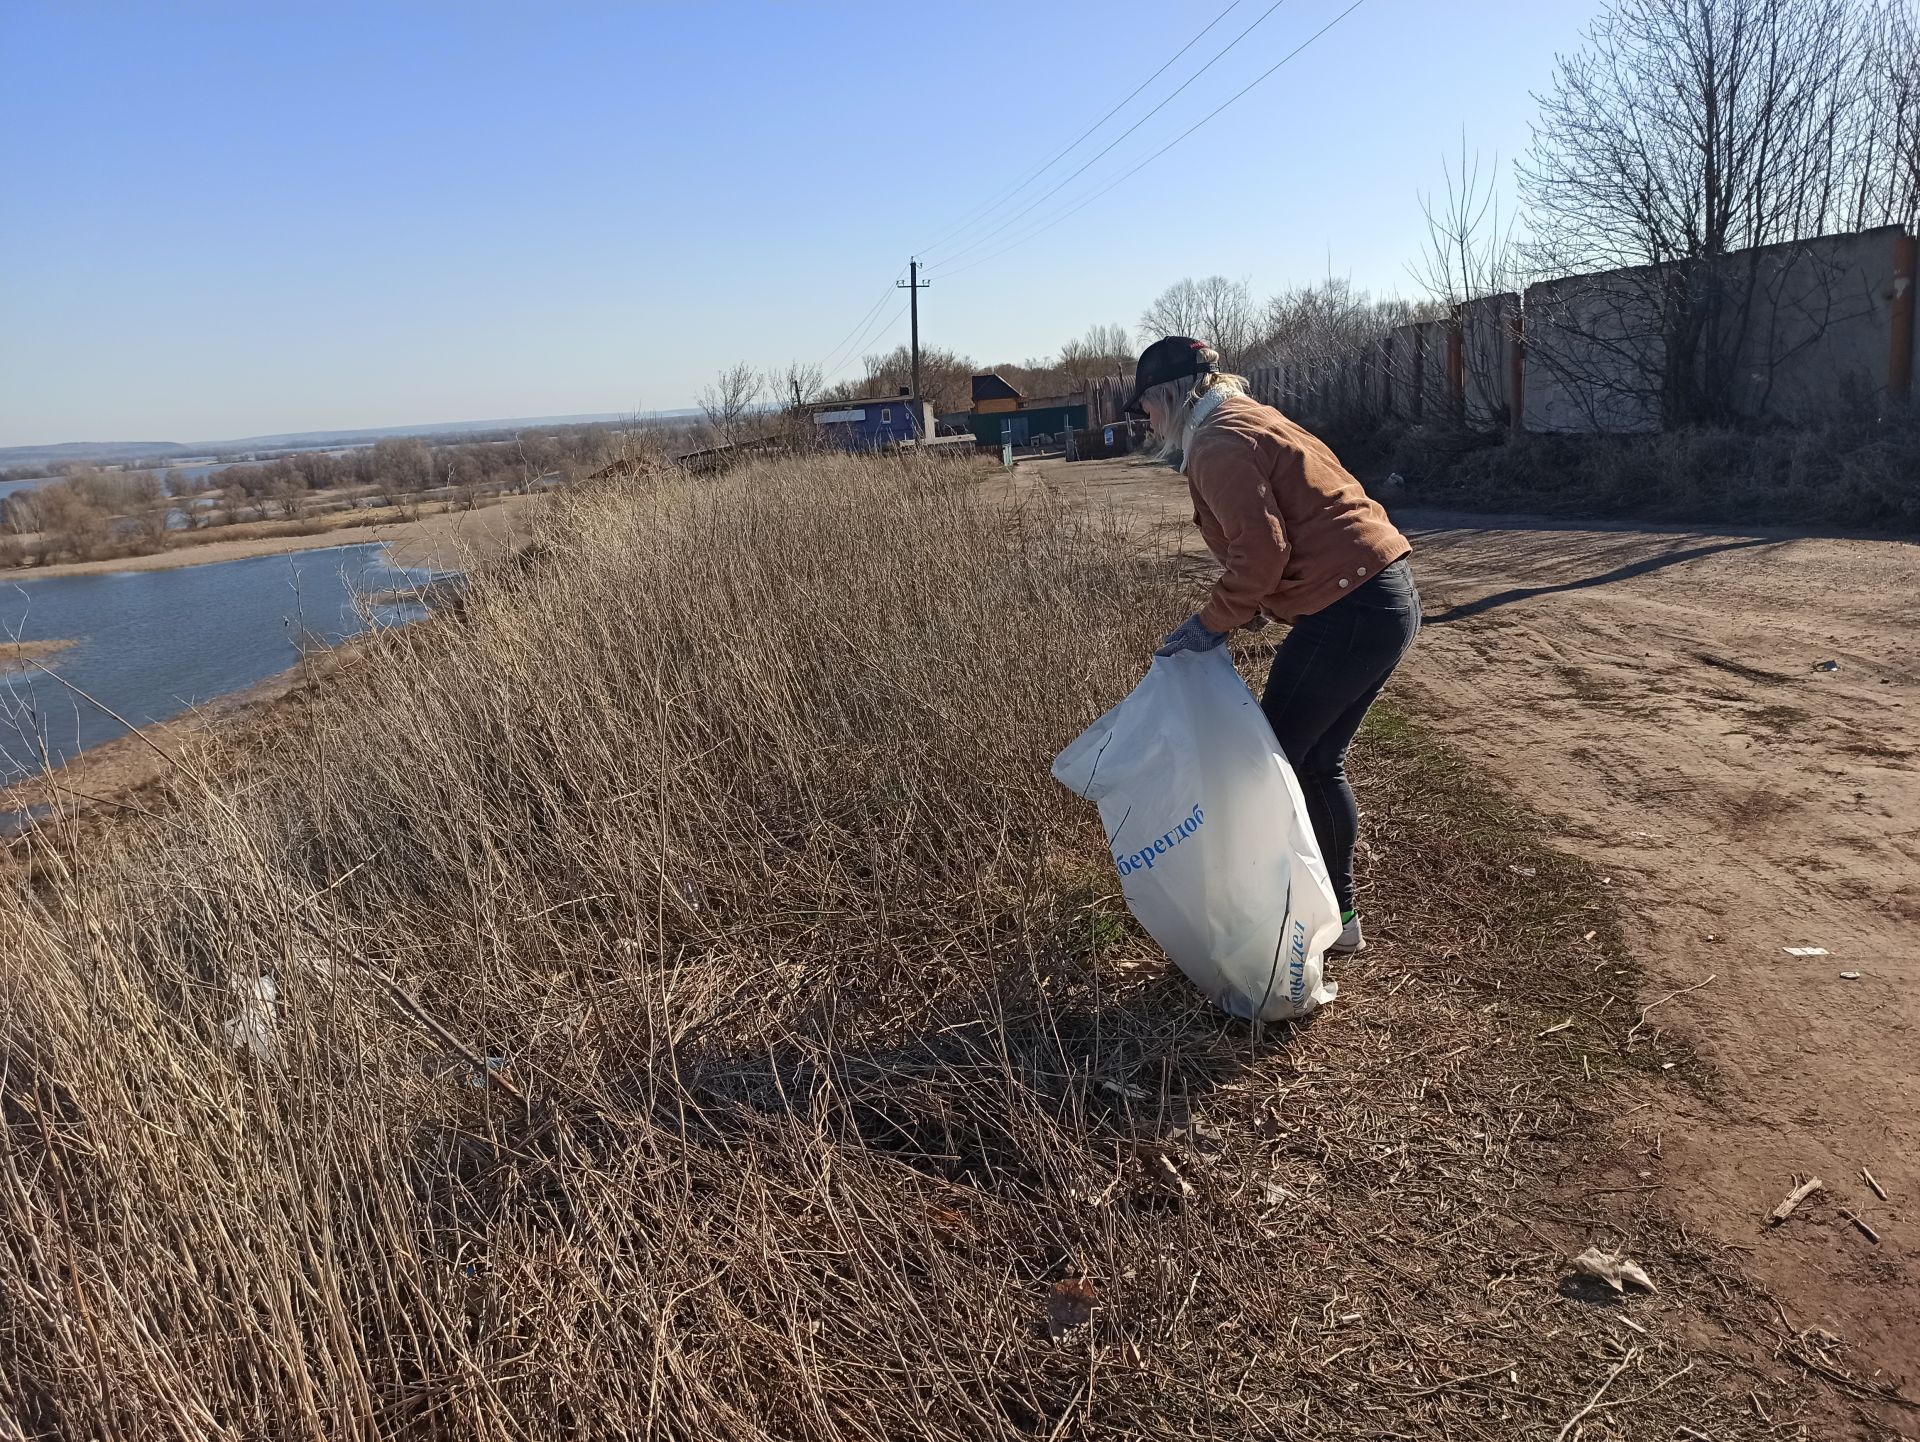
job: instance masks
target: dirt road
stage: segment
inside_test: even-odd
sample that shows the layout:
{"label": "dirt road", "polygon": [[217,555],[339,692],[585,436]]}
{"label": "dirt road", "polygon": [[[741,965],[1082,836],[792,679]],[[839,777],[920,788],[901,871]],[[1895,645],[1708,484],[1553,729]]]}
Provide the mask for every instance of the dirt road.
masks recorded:
{"label": "dirt road", "polygon": [[[1395,687],[1430,724],[1556,824],[1565,848],[1598,864],[1619,890],[1648,979],[1646,1023],[1692,1043],[1698,1058],[1659,1077],[1649,1106],[1620,1122],[1622,1157],[1669,1215],[1739,1254],[1744,1268],[1775,1295],[1795,1330],[1819,1327],[1841,1339],[1847,1367],[1920,1396],[1920,646],[1920,545],[1749,532],[1584,527],[1537,520],[1404,512],[1429,623]],[[1182,481],[1162,469],[1125,462],[1043,470],[1035,483],[1126,512],[1158,544],[1194,550]],[[1766,1214],[1803,1178],[1826,1183],[1783,1227],[1764,1229]],[[1880,1236],[1877,1246],[1846,1219],[1851,1212]]]}
{"label": "dirt road", "polygon": [[[1796,1327],[1823,1326],[1911,1385],[1920,1367],[1920,648],[1920,547],[1909,543],[1694,531],[1583,529],[1544,522],[1410,512],[1398,518],[1413,540],[1430,622],[1405,680],[1425,716],[1559,825],[1567,847],[1608,869],[1641,927],[1639,950],[1659,995],[1715,978],[1648,1013],[1649,1024],[1691,1034],[1702,1059],[1701,1090],[1671,1084],[1653,1169],[1673,1214],[1744,1252],[1751,1271],[1780,1297]],[[1802,1178],[1827,1183],[1809,1215],[1764,1233],[1760,1221]],[[1844,1208],[1880,1235],[1878,1247],[1843,1219]],[[1883,1202],[1862,1178],[1863,1167],[1886,1189]]]}

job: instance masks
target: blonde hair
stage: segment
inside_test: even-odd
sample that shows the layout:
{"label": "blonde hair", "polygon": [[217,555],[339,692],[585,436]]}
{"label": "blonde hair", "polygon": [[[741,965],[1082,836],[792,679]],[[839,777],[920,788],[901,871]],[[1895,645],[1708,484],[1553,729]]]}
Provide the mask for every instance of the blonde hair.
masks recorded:
{"label": "blonde hair", "polygon": [[1221,359],[1219,352],[1209,345],[1197,349],[1196,358],[1206,369],[1190,381],[1184,378],[1163,383],[1147,393],[1165,405],[1168,415],[1168,433],[1160,438],[1160,453],[1165,456],[1178,452],[1183,444],[1187,421],[1193,405],[1209,392],[1219,391],[1227,395],[1248,395],[1248,383],[1245,377],[1216,369]]}
{"label": "blonde hair", "polygon": [[1203,343],[1196,351],[1196,359],[1205,367],[1205,371],[1193,388],[1191,399],[1196,399],[1212,390],[1218,389],[1230,394],[1247,394],[1247,380],[1243,377],[1220,369],[1221,355],[1214,347]]}
{"label": "blonde hair", "polygon": [[1213,390],[1220,390],[1229,395],[1248,395],[1248,380],[1244,377],[1230,372],[1210,372],[1198,380],[1191,397],[1197,399]]}

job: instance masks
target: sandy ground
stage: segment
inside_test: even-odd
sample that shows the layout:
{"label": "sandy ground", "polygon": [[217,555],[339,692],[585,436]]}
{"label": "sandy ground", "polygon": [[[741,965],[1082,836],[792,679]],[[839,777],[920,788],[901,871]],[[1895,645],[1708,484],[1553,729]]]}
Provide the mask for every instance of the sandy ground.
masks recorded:
{"label": "sandy ground", "polygon": [[[1543,520],[1404,512],[1429,623],[1394,687],[1425,719],[1555,824],[1564,847],[1598,864],[1618,889],[1648,978],[1646,1022],[1692,1043],[1698,1060],[1662,1077],[1647,1105],[1619,1125],[1622,1156],[1668,1215],[1730,1250],[1776,1298],[1794,1328],[1822,1327],[1847,1343],[1851,1365],[1920,1396],[1920,648],[1920,546],[1908,542],[1746,532],[1583,526]],[[1139,462],[1023,468],[1016,492],[1046,489],[1124,510],[1155,545],[1197,550],[1179,477]],[[1815,1175],[1826,1184],[1785,1226],[1765,1229],[1765,1216],[1799,1181]],[[1877,1246],[1846,1220],[1850,1211],[1879,1234]]]}
{"label": "sandy ground", "polygon": [[[61,768],[29,776],[0,789],[0,814],[52,804],[98,823],[122,812],[142,810],[141,793],[173,770],[181,757],[191,753],[197,741],[217,733],[251,711],[278,701],[326,674],[334,661],[330,657],[286,671],[163,722],[154,723],[87,750]],[[0,847],[12,838],[0,833]]]}
{"label": "sandy ground", "polygon": [[325,518],[332,523],[326,530],[306,535],[246,535],[184,544],[145,556],[19,568],[0,568],[0,582],[97,573],[159,570],[346,545],[388,543],[399,564],[421,567],[459,567],[497,553],[526,538],[529,508],[539,497],[508,496],[471,511],[438,512],[414,521],[392,519],[364,525],[365,513],[343,513]]}
{"label": "sandy ground", "polygon": [[45,639],[26,641],[0,635],[0,674],[24,668],[30,663],[44,660],[76,645],[75,639]]}
{"label": "sandy ground", "polygon": [[[1702,1089],[1670,1086],[1653,1166],[1672,1214],[1746,1252],[1751,1271],[1779,1297],[1796,1326],[1824,1326],[1912,1385],[1920,1366],[1920,651],[1920,546],[1905,542],[1698,531],[1579,529],[1548,522],[1412,513],[1397,518],[1412,539],[1430,621],[1405,677],[1422,713],[1558,825],[1566,846],[1608,870],[1640,927],[1641,956],[1660,994],[1715,979],[1649,1012],[1648,1023],[1689,1033],[1704,1061]],[[1761,1220],[1801,1179],[1823,1178],[1827,1193],[1807,1219],[1763,1234]],[[1881,1236],[1877,1247],[1839,1214],[1850,1209]],[[1861,1177],[1864,1167],[1889,1194],[1883,1202]]]}

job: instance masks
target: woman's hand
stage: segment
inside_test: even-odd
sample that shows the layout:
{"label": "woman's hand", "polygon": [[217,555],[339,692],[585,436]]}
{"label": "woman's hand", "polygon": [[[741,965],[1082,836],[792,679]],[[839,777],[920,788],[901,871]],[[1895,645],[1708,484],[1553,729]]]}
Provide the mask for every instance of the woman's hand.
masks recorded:
{"label": "woman's hand", "polygon": [[1182,651],[1207,651],[1219,646],[1227,639],[1227,633],[1213,631],[1201,624],[1198,615],[1190,618],[1163,639],[1162,645],[1154,652],[1157,657],[1169,656]]}

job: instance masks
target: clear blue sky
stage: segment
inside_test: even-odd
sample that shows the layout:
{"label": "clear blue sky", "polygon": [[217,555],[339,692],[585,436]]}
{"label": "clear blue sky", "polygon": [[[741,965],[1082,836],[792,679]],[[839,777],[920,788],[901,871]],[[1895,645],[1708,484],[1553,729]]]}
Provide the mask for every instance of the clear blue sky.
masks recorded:
{"label": "clear blue sky", "polygon": [[[313,3],[0,3],[0,445],[84,439],[208,439],[282,431],[686,406],[721,365],[824,358],[920,248],[1020,179],[1085,129],[1217,14],[1221,4],[999,0],[971,6]],[[1044,355],[1094,321],[1134,323],[1145,301],[1180,276],[1224,272],[1265,292],[1333,270],[1377,291],[1412,291],[1406,268],[1423,232],[1418,196],[1461,140],[1504,163],[1519,150],[1555,51],[1572,47],[1598,0],[1371,0],[1203,131],[1083,210],[996,260],[959,271],[1161,146],[1333,17],[1348,0],[1288,0],[1209,72],[1060,195],[978,251],[943,246],[952,274],[923,295],[923,339],[988,361]],[[1258,16],[1271,0],[1244,0],[1156,85],[997,219],[1065,176]],[[868,351],[906,339],[890,298]]]}

